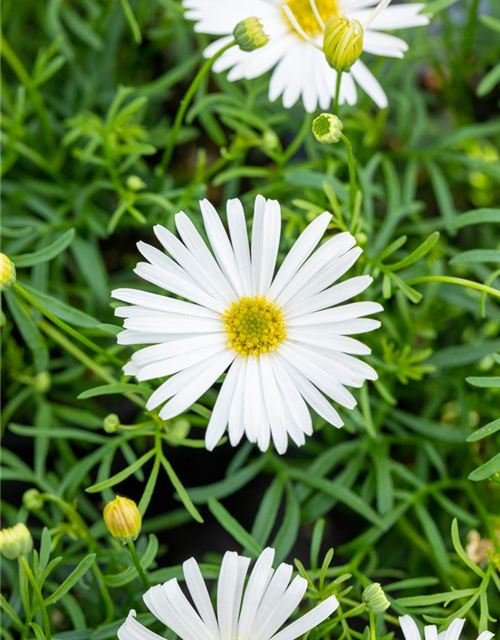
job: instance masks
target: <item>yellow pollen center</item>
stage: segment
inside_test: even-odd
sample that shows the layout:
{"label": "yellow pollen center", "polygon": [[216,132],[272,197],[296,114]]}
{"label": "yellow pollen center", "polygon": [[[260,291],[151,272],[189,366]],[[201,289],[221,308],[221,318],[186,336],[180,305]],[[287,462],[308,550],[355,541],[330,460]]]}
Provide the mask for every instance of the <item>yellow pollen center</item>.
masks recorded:
{"label": "yellow pollen center", "polygon": [[233,302],[229,308],[223,313],[222,318],[228,337],[228,346],[244,357],[251,355],[257,356],[262,353],[276,350],[286,337],[285,323],[283,317],[283,310],[274,303],[261,296],[243,297],[237,302]]}
{"label": "yellow pollen center", "polygon": [[[281,6],[287,5],[294,15],[299,24],[308,35],[314,37],[322,34],[322,30],[312,10],[310,0],[284,0]],[[332,16],[340,16],[340,11],[337,0],[315,0],[317,10],[324,23]],[[289,21],[285,13],[283,12],[286,20],[294,32],[297,33]]]}

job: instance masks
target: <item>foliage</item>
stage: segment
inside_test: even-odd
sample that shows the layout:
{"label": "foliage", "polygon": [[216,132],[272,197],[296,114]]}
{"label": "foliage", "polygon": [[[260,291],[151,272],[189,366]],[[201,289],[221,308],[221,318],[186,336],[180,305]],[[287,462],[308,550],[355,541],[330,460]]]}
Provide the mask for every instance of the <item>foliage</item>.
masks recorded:
{"label": "foliage", "polygon": [[[102,520],[102,506],[120,492],[136,500],[144,521],[136,552],[151,584],[181,576],[181,562],[196,554],[206,578],[215,579],[225,548],[243,549],[252,558],[270,544],[309,581],[308,606],[334,592],[342,605],[311,637],[339,639],[401,637],[396,616],[407,612],[441,622],[466,615],[471,639],[484,629],[496,630],[500,616],[499,463],[500,196],[498,58],[499,6],[493,2],[437,0],[428,4],[432,27],[405,35],[412,45],[404,61],[380,60],[375,69],[389,95],[390,109],[378,112],[363,96],[356,107],[341,107],[340,114],[355,157],[349,158],[349,144],[319,145],[311,133],[312,118],[299,105],[289,111],[267,100],[267,77],[232,84],[222,75],[205,75],[183,122],[170,164],[167,152],[177,109],[200,65],[207,38],[194,34],[177,0],[84,0],[4,3],[2,9],[3,248],[17,268],[17,284],[3,294],[3,526],[27,521],[36,543],[28,563],[2,562],[3,637],[48,639],[47,616],[53,637],[60,640],[111,639],[131,607],[144,624],[154,623],[142,602],[143,584],[126,548],[110,538]],[[154,387],[121,374],[132,348],[115,344],[118,328],[109,294],[114,287],[139,285],[132,271],[138,257],[135,242],[151,239],[154,223],[172,228],[174,213],[184,210],[199,223],[198,199],[209,197],[222,211],[226,199],[240,196],[248,212],[257,193],[280,200],[284,221],[281,258],[310,220],[326,209],[334,215],[329,233],[350,230],[364,250],[356,269],[375,278],[366,296],[383,303],[382,328],[370,336],[371,362],[380,379],[358,391],[359,408],[342,414],[346,427],[337,431],[316,416],[314,437],[284,457],[244,444],[234,451],[224,439],[213,454],[205,452],[203,436],[217,393],[211,389],[184,415],[165,423],[144,405]],[[392,608],[371,617],[361,599],[364,586],[381,581]],[[464,548],[471,528],[492,542],[493,550],[483,565],[473,563]]]}

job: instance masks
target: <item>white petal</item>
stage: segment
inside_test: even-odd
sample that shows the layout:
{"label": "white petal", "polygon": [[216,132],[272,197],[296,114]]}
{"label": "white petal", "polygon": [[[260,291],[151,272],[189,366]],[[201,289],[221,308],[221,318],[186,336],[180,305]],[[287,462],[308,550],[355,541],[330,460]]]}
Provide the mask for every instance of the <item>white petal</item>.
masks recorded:
{"label": "white petal", "polygon": [[314,325],[316,330],[319,332],[323,332],[341,335],[354,335],[369,332],[378,329],[381,325],[380,321],[367,318],[362,318],[353,320],[338,322],[321,325]]}
{"label": "white petal", "polygon": [[272,565],[275,552],[273,549],[267,548],[261,554],[255,564],[247,585],[243,601],[238,627],[237,636],[238,640],[248,640],[255,621],[255,617],[263,596],[271,579],[273,572]]}
{"label": "white petal", "polygon": [[136,376],[139,381],[146,381],[171,375],[195,365],[227,350],[225,342],[212,345],[193,351],[190,353],[163,359],[163,360],[142,367]]}
{"label": "white petal", "polygon": [[295,354],[301,356],[311,363],[313,363],[325,371],[335,380],[342,385],[352,386],[357,388],[363,385],[364,379],[361,374],[349,367],[341,363],[340,356],[345,355],[334,352],[326,352],[320,348],[304,345],[291,344],[290,346]]}
{"label": "white petal", "polygon": [[[241,600],[241,592],[238,588],[239,558],[238,554],[234,552],[227,552],[224,556],[221,567],[217,590],[217,613],[219,624],[221,640],[234,640],[233,630],[237,623],[237,616]],[[248,561],[246,564],[247,568],[249,559],[242,559]]]}
{"label": "white petal", "polygon": [[228,423],[230,410],[243,359],[241,358],[236,358],[230,368],[221,388],[214,407],[207,429],[205,439],[206,447],[209,451],[213,450],[223,435]]}
{"label": "white petal", "polygon": [[316,412],[319,415],[329,423],[338,428],[342,427],[344,423],[337,412],[325,397],[299,370],[292,366],[288,366],[287,371],[303,397]]}
{"label": "white petal", "polygon": [[[407,3],[398,6],[394,5],[387,8],[376,16],[374,20],[370,23],[368,31],[372,29],[379,30],[390,30],[408,28],[427,25],[429,22],[429,16],[419,12],[426,6],[421,3]],[[363,24],[370,16],[373,10],[358,10],[353,12],[349,17],[360,20]]]}
{"label": "white petal", "polygon": [[301,234],[292,247],[285,258],[273,282],[269,291],[269,296],[273,299],[277,298],[299,269],[311,254],[323,236],[332,217],[330,213],[324,212],[312,221]]}
{"label": "white petal", "polygon": [[350,72],[356,81],[360,86],[372,99],[377,105],[381,109],[387,108],[388,104],[387,97],[379,82],[368,68],[364,64],[359,58],[351,68]]}
{"label": "white petal", "polygon": [[251,259],[252,281],[252,287],[253,295],[258,295],[260,287],[260,279],[262,271],[262,255],[264,240],[264,215],[266,207],[266,200],[263,196],[259,195],[255,199],[251,241]]}
{"label": "white petal", "polygon": [[256,615],[254,625],[251,632],[251,636],[252,640],[267,640],[271,636],[266,636],[261,631],[266,624],[275,607],[285,592],[289,584],[293,571],[293,566],[283,563],[277,569],[274,574],[265,593]]}
{"label": "white petal", "polygon": [[220,266],[233,288],[239,296],[243,295],[243,285],[240,278],[238,268],[232,247],[219,215],[209,201],[205,199],[200,204],[206,231]]}
{"label": "white petal", "polygon": [[412,618],[408,615],[406,615],[398,618],[405,638],[405,640],[422,640],[416,624]]}
{"label": "white petal", "polygon": [[363,50],[374,55],[403,58],[405,53],[409,48],[407,43],[398,37],[387,34],[369,30],[365,32],[363,44]]}
{"label": "white petal", "polygon": [[313,432],[312,420],[306,404],[302,396],[288,374],[287,368],[283,364],[283,360],[277,355],[269,359],[276,379],[282,395],[286,400],[286,404],[290,410],[294,419],[302,431],[310,436]]}
{"label": "white petal", "polygon": [[331,596],[299,619],[291,624],[274,636],[272,640],[294,640],[311,630],[325,620],[338,608],[339,604],[335,596]]}
{"label": "white petal", "polygon": [[455,619],[451,624],[448,629],[446,633],[446,640],[459,640],[460,635],[462,630],[465,623],[465,619]]}
{"label": "white petal", "polygon": [[195,559],[191,558],[183,563],[183,572],[186,583],[194,603],[203,621],[215,639],[219,640],[220,636],[219,629],[208,591],[199,567]]}
{"label": "white petal", "polygon": [[194,315],[201,317],[217,319],[221,316],[213,311],[202,306],[161,295],[137,290],[123,288],[112,290],[111,297],[131,304],[138,305],[145,308],[171,313],[176,313]]}
{"label": "white petal", "polygon": [[212,357],[217,359],[204,373],[190,383],[169,401],[166,404],[161,410],[159,414],[160,418],[166,420],[180,414],[190,407],[196,400],[208,390],[217,379],[226,369],[235,358],[235,353],[230,351],[225,351]]}
{"label": "white petal", "polygon": [[263,218],[262,241],[262,248],[258,290],[255,292],[259,295],[267,295],[269,290],[274,273],[280,240],[281,226],[281,216],[279,203],[275,200],[267,200]]}
{"label": "white petal", "polygon": [[164,359],[186,354],[210,346],[227,342],[227,337],[223,331],[219,333],[212,333],[195,337],[190,337],[158,344],[144,348],[138,351],[132,356],[132,360],[138,367],[142,367]]}
{"label": "white petal", "polygon": [[288,320],[298,316],[310,313],[336,305],[356,296],[365,290],[374,280],[369,276],[359,276],[348,280],[340,284],[334,286],[308,299],[305,302],[294,305],[292,300],[287,307],[286,315]]}
{"label": "white petal", "polygon": [[233,250],[242,286],[242,295],[249,297],[252,295],[252,280],[250,254],[246,221],[242,205],[238,199],[233,199],[227,201],[227,216]]}
{"label": "white petal", "polygon": [[307,589],[307,581],[298,575],[291,583],[286,591],[279,600],[272,611],[269,615],[267,620],[257,637],[251,640],[268,640],[285,623],[295,610],[300,603]]}
{"label": "white petal", "polygon": [[155,344],[162,343],[184,339],[191,337],[193,338],[198,337],[198,334],[178,334],[172,333],[172,334],[161,332],[155,333],[143,332],[128,330],[124,330],[117,335],[117,343],[121,345]]}
{"label": "white petal", "polygon": [[258,428],[261,422],[262,416],[262,404],[260,400],[261,390],[260,377],[257,358],[254,356],[249,356],[246,363],[245,384],[243,411],[243,420],[245,427],[245,431],[250,442],[255,443],[257,439]]}
{"label": "white petal", "polygon": [[225,329],[221,320],[212,320],[180,315],[175,314],[170,317],[152,317],[126,318],[123,325],[125,329],[143,332],[162,333],[160,332],[181,334],[182,333],[219,333]]}
{"label": "white petal", "polygon": [[434,625],[424,626],[424,636],[425,640],[438,640],[438,634],[437,627]]}
{"label": "white petal", "polygon": [[383,307],[379,303],[371,302],[357,302],[339,306],[331,309],[323,310],[297,317],[287,321],[287,326],[294,327],[300,327],[317,325],[356,319],[364,316],[383,311]]}
{"label": "white petal", "polygon": [[243,410],[246,386],[246,372],[248,359],[241,359],[242,361],[233,396],[229,412],[228,423],[228,429],[230,442],[233,447],[238,445],[244,433],[244,425]]}
{"label": "white petal", "polygon": [[149,630],[135,619],[136,614],[135,610],[131,610],[128,615],[126,620],[117,631],[118,640],[164,640],[163,637]]}
{"label": "white petal", "polygon": [[358,340],[344,336],[330,334],[324,331],[318,331],[315,327],[310,329],[301,329],[291,328],[287,329],[287,335],[288,339],[301,344],[306,344],[319,347],[356,355],[370,355],[371,349]]}
{"label": "white petal", "polygon": [[481,633],[477,639],[478,640],[491,640],[495,635],[494,633],[487,631],[485,631]]}
{"label": "white petal", "polygon": [[286,452],[288,441],[284,414],[282,406],[281,397],[274,375],[270,361],[273,356],[268,354],[261,354],[258,360],[266,409],[270,424],[272,438],[278,454],[282,454]]}

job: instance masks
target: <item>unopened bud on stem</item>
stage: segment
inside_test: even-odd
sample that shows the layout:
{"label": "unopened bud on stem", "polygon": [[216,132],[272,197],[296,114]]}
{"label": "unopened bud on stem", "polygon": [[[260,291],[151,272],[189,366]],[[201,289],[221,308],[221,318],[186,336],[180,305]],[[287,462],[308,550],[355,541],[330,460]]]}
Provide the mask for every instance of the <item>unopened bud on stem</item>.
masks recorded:
{"label": "unopened bud on stem", "polygon": [[236,43],[240,49],[246,52],[250,52],[262,47],[269,42],[269,38],[263,30],[263,25],[259,18],[255,17],[250,17],[243,20],[237,24],[233,32]]}

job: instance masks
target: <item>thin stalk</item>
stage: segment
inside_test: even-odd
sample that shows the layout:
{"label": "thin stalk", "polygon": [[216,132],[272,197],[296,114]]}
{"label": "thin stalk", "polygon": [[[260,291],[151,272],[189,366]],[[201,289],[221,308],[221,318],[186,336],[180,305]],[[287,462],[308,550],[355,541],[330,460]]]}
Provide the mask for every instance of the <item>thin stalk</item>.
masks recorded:
{"label": "thin stalk", "polygon": [[297,135],[287,148],[283,154],[281,160],[281,164],[285,165],[290,158],[298,151],[311,127],[313,116],[314,115],[306,112],[302,125]]}
{"label": "thin stalk", "polygon": [[[114,384],[118,381],[102,367],[80,349],[50,324],[42,319],[39,324],[40,329],[99,377],[110,384]],[[140,407],[144,409],[145,405],[143,400],[134,394],[126,394],[126,397]]]}
{"label": "thin stalk", "polygon": [[46,317],[74,338],[96,353],[102,356],[116,365],[121,367],[123,363],[119,358],[109,353],[104,349],[61,320],[37,301],[29,292],[25,290],[19,282],[15,282],[12,286],[13,289],[23,297]]}
{"label": "thin stalk", "polygon": [[50,623],[45,604],[39,585],[34,576],[30,566],[25,556],[20,556],[19,561],[32,587],[34,596],[41,613],[43,622],[44,632],[46,640],[51,640],[51,630]]}
{"label": "thin stalk", "polygon": [[369,613],[370,629],[370,640],[376,640],[376,632],[375,621],[375,617],[374,613],[370,611]]}
{"label": "thin stalk", "polygon": [[342,71],[337,72],[336,87],[336,91],[335,93],[333,111],[334,115],[338,115],[339,105],[340,95],[340,91],[342,75]]}
{"label": "thin stalk", "polygon": [[160,165],[160,174],[164,174],[169,166],[177,140],[179,132],[187,110],[191,101],[205,76],[209,72],[216,60],[220,57],[229,49],[236,44],[233,40],[225,46],[209,59],[203,65],[194,79],[181,102],[175,118],[173,126]]}
{"label": "thin stalk", "polygon": [[481,283],[476,282],[461,278],[446,276],[423,276],[404,281],[409,285],[428,282],[441,282],[463,286],[478,290],[491,295],[500,298],[500,290],[487,286]]}
{"label": "thin stalk", "polygon": [[347,153],[349,175],[350,193],[350,203],[351,215],[353,214],[355,201],[357,188],[356,173],[356,168],[352,146],[348,138],[345,134],[341,134],[341,138],[344,143],[346,147]]}
{"label": "thin stalk", "polygon": [[133,541],[129,541],[127,546],[128,546],[133,562],[142,581],[145,588],[148,590],[150,586],[149,580],[141,564]]}

